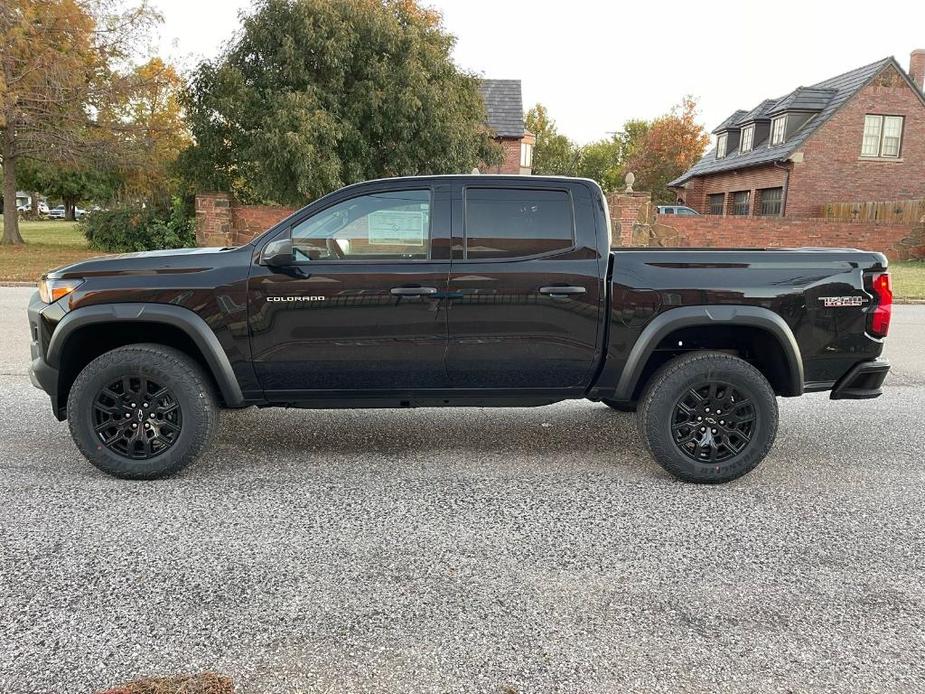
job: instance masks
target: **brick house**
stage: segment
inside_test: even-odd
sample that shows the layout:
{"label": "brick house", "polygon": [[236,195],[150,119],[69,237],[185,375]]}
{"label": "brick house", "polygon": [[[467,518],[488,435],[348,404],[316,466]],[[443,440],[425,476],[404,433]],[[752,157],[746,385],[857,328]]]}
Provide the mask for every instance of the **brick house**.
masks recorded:
{"label": "brick house", "polygon": [[488,126],[503,149],[503,162],[498,166],[491,167],[485,166],[480,167],[481,173],[510,174],[519,174],[528,175],[532,173],[532,161],[535,136],[525,130],[521,80],[512,80],[485,79],[480,82],[480,89],[486,108]]}
{"label": "brick house", "polygon": [[716,145],[698,163],[669,185],[686,205],[704,214],[764,216],[818,216],[824,204],[839,201],[886,201],[925,198],[925,50],[913,51],[908,74],[892,56],[808,87],[800,87],[780,98],[765,100],[749,111],[737,110],[715,129]]}

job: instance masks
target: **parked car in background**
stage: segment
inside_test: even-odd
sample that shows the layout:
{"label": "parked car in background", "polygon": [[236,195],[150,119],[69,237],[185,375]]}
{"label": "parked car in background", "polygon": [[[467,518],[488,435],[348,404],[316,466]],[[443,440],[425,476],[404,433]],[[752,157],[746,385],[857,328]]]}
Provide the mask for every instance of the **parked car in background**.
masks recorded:
{"label": "parked car in background", "polygon": [[[66,211],[64,205],[59,205],[48,211],[48,216],[52,219],[66,219]],[[87,213],[87,211],[75,206],[74,215],[76,220],[81,220]]]}
{"label": "parked car in background", "polygon": [[[38,205],[38,214],[43,216],[49,214],[49,209],[47,203],[41,201]],[[30,203],[25,203],[17,206],[17,211],[21,213],[31,213],[32,207]]]}
{"label": "parked car in background", "polygon": [[679,205],[672,206],[657,206],[657,214],[674,214],[680,216],[700,216],[700,213],[690,207]]}

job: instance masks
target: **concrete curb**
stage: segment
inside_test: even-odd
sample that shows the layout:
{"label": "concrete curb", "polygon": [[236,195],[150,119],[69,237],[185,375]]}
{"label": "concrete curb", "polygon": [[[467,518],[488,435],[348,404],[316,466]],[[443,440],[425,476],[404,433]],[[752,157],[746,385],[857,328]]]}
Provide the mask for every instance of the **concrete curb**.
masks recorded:
{"label": "concrete curb", "polygon": [[37,281],[31,282],[7,281],[0,281],[0,287],[37,287]]}

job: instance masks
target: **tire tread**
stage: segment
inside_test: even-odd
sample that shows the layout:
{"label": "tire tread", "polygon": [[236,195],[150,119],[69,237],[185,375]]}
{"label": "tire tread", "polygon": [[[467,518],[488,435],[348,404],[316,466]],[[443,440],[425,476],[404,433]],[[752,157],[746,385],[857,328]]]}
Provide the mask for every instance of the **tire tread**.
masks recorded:
{"label": "tire tread", "polygon": [[[78,375],[71,387],[67,402],[68,422],[72,437],[81,453],[96,467],[114,476],[131,479],[152,479],[174,474],[191,463],[207,449],[217,429],[218,407],[213,385],[198,363],[178,349],[155,343],[137,343],[114,349],[99,356],[88,364]],[[199,397],[195,413],[184,412],[185,419],[190,422],[192,413],[199,416],[199,429],[185,449],[175,450],[176,444],[161,457],[152,458],[159,463],[148,470],[138,470],[137,462],[120,456],[104,448],[100,449],[87,440],[80,430],[79,417],[70,416],[75,412],[82,412],[93,404],[89,399],[96,395],[87,391],[88,383],[102,371],[111,367],[129,364],[157,364],[158,362],[181,382],[192,384]]]}

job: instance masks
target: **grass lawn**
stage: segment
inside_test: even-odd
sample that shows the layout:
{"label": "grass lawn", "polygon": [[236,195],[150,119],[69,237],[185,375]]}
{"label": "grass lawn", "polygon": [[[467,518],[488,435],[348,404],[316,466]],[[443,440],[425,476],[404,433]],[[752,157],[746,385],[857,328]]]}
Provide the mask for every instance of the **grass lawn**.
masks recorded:
{"label": "grass lawn", "polygon": [[27,245],[13,247],[0,245],[0,281],[37,281],[45,271],[90,257],[102,255],[99,251],[88,250],[86,240],[78,230],[76,222],[52,221],[39,221],[37,222],[20,222],[20,231]]}
{"label": "grass lawn", "polygon": [[890,263],[889,268],[892,279],[894,294],[897,299],[916,299],[925,300],[925,260],[916,262]]}

